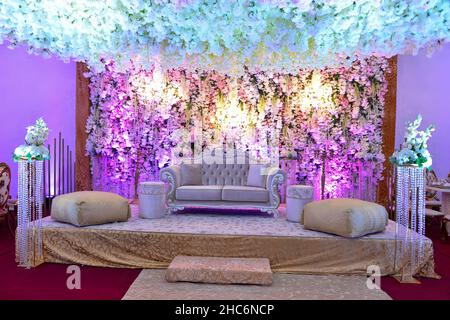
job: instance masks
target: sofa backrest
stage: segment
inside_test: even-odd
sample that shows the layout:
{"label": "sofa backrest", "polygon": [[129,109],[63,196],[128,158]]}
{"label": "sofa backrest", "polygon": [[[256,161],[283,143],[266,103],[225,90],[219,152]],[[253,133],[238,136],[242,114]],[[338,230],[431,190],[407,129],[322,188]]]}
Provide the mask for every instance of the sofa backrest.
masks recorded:
{"label": "sofa backrest", "polygon": [[187,163],[191,163],[200,164],[202,167],[202,185],[247,185],[247,181],[250,164],[258,163],[258,161],[252,161],[248,154],[249,153],[239,151],[225,152],[221,149],[215,149],[208,152],[203,152],[201,156],[185,161]]}
{"label": "sofa backrest", "polygon": [[246,185],[249,168],[249,164],[232,164],[202,163],[202,185]]}

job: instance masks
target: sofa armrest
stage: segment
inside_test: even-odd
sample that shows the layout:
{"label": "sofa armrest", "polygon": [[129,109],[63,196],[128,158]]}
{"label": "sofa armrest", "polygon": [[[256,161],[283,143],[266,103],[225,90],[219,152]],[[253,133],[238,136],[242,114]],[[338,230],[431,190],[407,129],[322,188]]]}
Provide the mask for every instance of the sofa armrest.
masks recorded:
{"label": "sofa armrest", "polygon": [[271,205],[272,206],[276,208],[278,207],[281,201],[279,190],[278,186],[282,184],[286,179],[286,172],[277,167],[270,167],[267,172],[268,174],[267,173],[266,187],[269,192],[269,198]]}
{"label": "sofa armrest", "polygon": [[167,192],[167,202],[169,203],[175,201],[175,191],[181,184],[181,169],[179,165],[174,165],[172,166],[166,167],[161,169],[159,174],[160,176],[161,181],[166,182],[169,184],[169,188]]}

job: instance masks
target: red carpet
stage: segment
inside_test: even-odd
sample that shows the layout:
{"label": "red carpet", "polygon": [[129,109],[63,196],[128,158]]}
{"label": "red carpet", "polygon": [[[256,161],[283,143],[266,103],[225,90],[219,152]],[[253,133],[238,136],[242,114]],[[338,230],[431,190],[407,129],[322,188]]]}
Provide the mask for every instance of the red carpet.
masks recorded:
{"label": "red carpet", "polygon": [[[140,272],[140,269],[122,269],[87,267],[81,267],[81,290],[69,290],[66,286],[66,281],[69,276],[66,272],[67,265],[51,264],[45,264],[30,270],[17,267],[14,260],[14,244],[13,239],[4,224],[0,229],[0,300],[13,299],[121,299]],[[433,299],[450,300],[450,243],[442,243],[438,238],[438,230],[433,230],[435,249],[436,271],[442,276],[442,280],[422,279],[422,284],[418,285],[399,284],[396,280],[389,277],[384,277],[381,282],[382,288],[394,299]]]}
{"label": "red carpet", "polygon": [[13,238],[5,226],[0,226],[0,300],[11,299],[62,299],[66,300],[71,299],[121,299],[140,272],[140,269],[115,269],[111,268],[81,267],[81,290],[71,290],[67,289],[66,282],[69,275],[66,272],[67,265],[53,264],[45,264],[33,269],[26,269],[17,267],[15,262],[14,251],[14,243]]}

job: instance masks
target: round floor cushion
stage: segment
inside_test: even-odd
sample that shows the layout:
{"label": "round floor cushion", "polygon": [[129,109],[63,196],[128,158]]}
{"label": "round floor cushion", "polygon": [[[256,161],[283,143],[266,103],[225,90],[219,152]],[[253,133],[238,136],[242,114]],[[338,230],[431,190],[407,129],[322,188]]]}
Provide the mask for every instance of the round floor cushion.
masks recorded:
{"label": "round floor cushion", "polygon": [[127,221],[131,214],[131,212],[128,200],[114,193],[94,191],[81,191],[58,196],[53,200],[51,210],[51,218],[57,221],[68,223],[78,226],[85,226]]}
{"label": "round floor cushion", "polygon": [[369,234],[383,231],[388,223],[388,215],[386,209],[382,206],[375,203],[354,199],[349,199],[344,198],[340,199],[332,199],[315,201],[305,205],[303,214],[304,228],[329,233],[351,238],[363,236]]}

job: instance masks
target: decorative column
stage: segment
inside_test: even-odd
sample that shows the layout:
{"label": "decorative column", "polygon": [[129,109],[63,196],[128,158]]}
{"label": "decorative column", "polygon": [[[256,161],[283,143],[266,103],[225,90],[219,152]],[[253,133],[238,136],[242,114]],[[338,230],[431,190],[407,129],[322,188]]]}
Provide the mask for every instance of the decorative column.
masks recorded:
{"label": "decorative column", "polygon": [[17,147],[14,152],[14,159],[18,164],[18,206],[17,223],[16,246],[16,259],[19,265],[28,268],[36,266],[43,262],[42,239],[42,221],[44,205],[44,161],[50,159],[49,150],[45,146],[45,142],[48,136],[48,128],[43,119],[38,119],[35,125],[27,127],[27,133],[25,139],[26,144]]}
{"label": "decorative column", "polygon": [[402,275],[397,279],[401,282],[418,283],[414,276],[419,272],[422,265],[424,250],[423,246],[425,229],[425,169],[430,167],[432,163],[431,155],[427,149],[427,142],[434,130],[434,126],[430,125],[424,130],[418,130],[422,121],[421,115],[418,115],[415,121],[407,122],[406,128],[404,144],[400,145],[400,148],[394,152],[390,158],[390,162],[395,166],[395,188],[396,234],[398,247],[396,251],[395,264],[402,268]]}
{"label": "decorative column", "polygon": [[18,161],[18,207],[16,245],[18,265],[24,267],[29,268],[38,265],[43,261],[42,250],[42,234],[41,225],[42,221],[44,200],[43,189],[43,174],[44,161],[24,158]]}
{"label": "decorative column", "polygon": [[[404,265],[400,281],[403,282],[417,283],[419,281],[413,278],[416,273],[419,269],[422,261],[424,252],[423,243],[425,228],[425,168],[412,165],[406,165],[404,166],[396,166],[396,229],[396,235],[398,243],[396,263],[400,262]],[[406,264],[404,264],[404,259],[408,259]]]}

